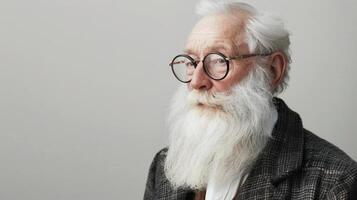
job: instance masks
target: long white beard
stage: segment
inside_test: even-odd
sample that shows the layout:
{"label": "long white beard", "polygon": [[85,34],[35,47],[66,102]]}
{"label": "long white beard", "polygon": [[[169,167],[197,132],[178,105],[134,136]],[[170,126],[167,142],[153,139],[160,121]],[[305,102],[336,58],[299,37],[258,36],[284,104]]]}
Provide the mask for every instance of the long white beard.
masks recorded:
{"label": "long white beard", "polygon": [[258,155],[264,147],[270,136],[277,118],[277,112],[272,101],[272,95],[267,74],[261,67],[256,66],[245,79],[231,89],[230,93],[213,93],[193,91],[189,92],[186,87],[179,88],[173,99],[169,120],[170,127],[169,148],[165,162],[165,174],[174,187],[188,187],[194,189],[202,189],[206,187],[209,180],[218,183],[226,183],[235,178],[240,177],[248,173]]}

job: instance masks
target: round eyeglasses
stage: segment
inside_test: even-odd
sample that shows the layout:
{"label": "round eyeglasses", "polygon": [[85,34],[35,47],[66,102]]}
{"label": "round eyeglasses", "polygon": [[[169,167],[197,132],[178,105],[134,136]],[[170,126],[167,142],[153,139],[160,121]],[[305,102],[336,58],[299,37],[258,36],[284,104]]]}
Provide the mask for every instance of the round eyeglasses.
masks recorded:
{"label": "round eyeglasses", "polygon": [[[228,75],[229,69],[229,61],[235,59],[239,60],[255,56],[267,56],[272,54],[251,54],[241,55],[233,57],[227,57],[223,54],[219,52],[213,52],[215,53],[210,53],[205,56],[202,61],[203,65],[204,72],[212,79],[217,81],[224,79]],[[175,56],[170,64],[172,71],[174,75],[180,82],[186,83],[191,82],[194,71],[201,60],[194,60],[191,56],[184,54],[179,55]]]}

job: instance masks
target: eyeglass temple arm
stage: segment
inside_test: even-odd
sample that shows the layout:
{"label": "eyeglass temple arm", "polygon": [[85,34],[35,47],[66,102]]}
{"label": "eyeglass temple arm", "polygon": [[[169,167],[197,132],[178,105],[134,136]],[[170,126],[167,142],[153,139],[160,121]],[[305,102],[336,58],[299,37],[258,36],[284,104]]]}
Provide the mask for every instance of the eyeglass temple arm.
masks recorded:
{"label": "eyeglass temple arm", "polygon": [[[169,66],[172,66],[174,64],[180,64],[186,62],[184,61],[177,61],[175,62],[171,63],[173,62],[169,63]],[[199,63],[201,60],[194,60],[195,64]]]}
{"label": "eyeglass temple arm", "polygon": [[186,62],[184,61],[177,61],[172,63],[171,61],[169,64],[169,66],[172,66],[174,64],[180,64]]}
{"label": "eyeglass temple arm", "polygon": [[234,57],[227,58],[227,60],[238,59],[244,59],[249,57],[260,56],[268,56],[272,54],[270,53],[266,53],[264,54],[253,54],[241,55]]}

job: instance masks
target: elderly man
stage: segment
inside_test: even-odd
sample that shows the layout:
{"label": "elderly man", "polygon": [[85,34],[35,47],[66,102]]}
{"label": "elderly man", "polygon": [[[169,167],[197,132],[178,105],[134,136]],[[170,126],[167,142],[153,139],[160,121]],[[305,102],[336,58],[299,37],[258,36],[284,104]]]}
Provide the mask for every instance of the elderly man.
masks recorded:
{"label": "elderly man", "polygon": [[187,41],[185,53],[174,57],[170,65],[174,75],[184,86],[179,89],[173,99],[169,121],[171,130],[168,147],[157,153],[151,165],[145,191],[144,199],[193,199],[220,200],[245,199],[356,199],[357,171],[357,164],[341,150],[305,129],[298,114],[290,109],[277,95],[284,90],[287,84],[290,60],[289,47],[289,35],[280,19],[269,14],[259,12],[251,6],[243,3],[202,1],[197,5],[198,12],[202,17],[194,27]]}

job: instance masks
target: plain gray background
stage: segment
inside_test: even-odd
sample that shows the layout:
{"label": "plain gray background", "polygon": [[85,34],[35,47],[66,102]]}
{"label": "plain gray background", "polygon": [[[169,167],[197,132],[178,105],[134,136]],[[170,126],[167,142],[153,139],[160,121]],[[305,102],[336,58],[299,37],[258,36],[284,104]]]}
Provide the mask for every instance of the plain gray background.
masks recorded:
{"label": "plain gray background", "polygon": [[[194,13],[195,1],[146,0],[142,1],[87,0],[0,0],[0,191],[0,199],[13,200],[79,200],[104,199],[109,200],[142,199],[148,169],[154,154],[167,143],[167,127],[165,123],[170,99],[179,84],[173,76],[167,64],[173,56],[181,52],[188,33],[197,19]],[[278,13],[284,20],[291,34],[293,61],[289,86],[283,97],[290,107],[300,113],[306,127],[321,137],[330,141],[348,153],[352,158],[357,159],[356,110],[357,38],[357,0],[335,0],[293,1],[279,0],[261,1],[246,1],[260,9]]]}

